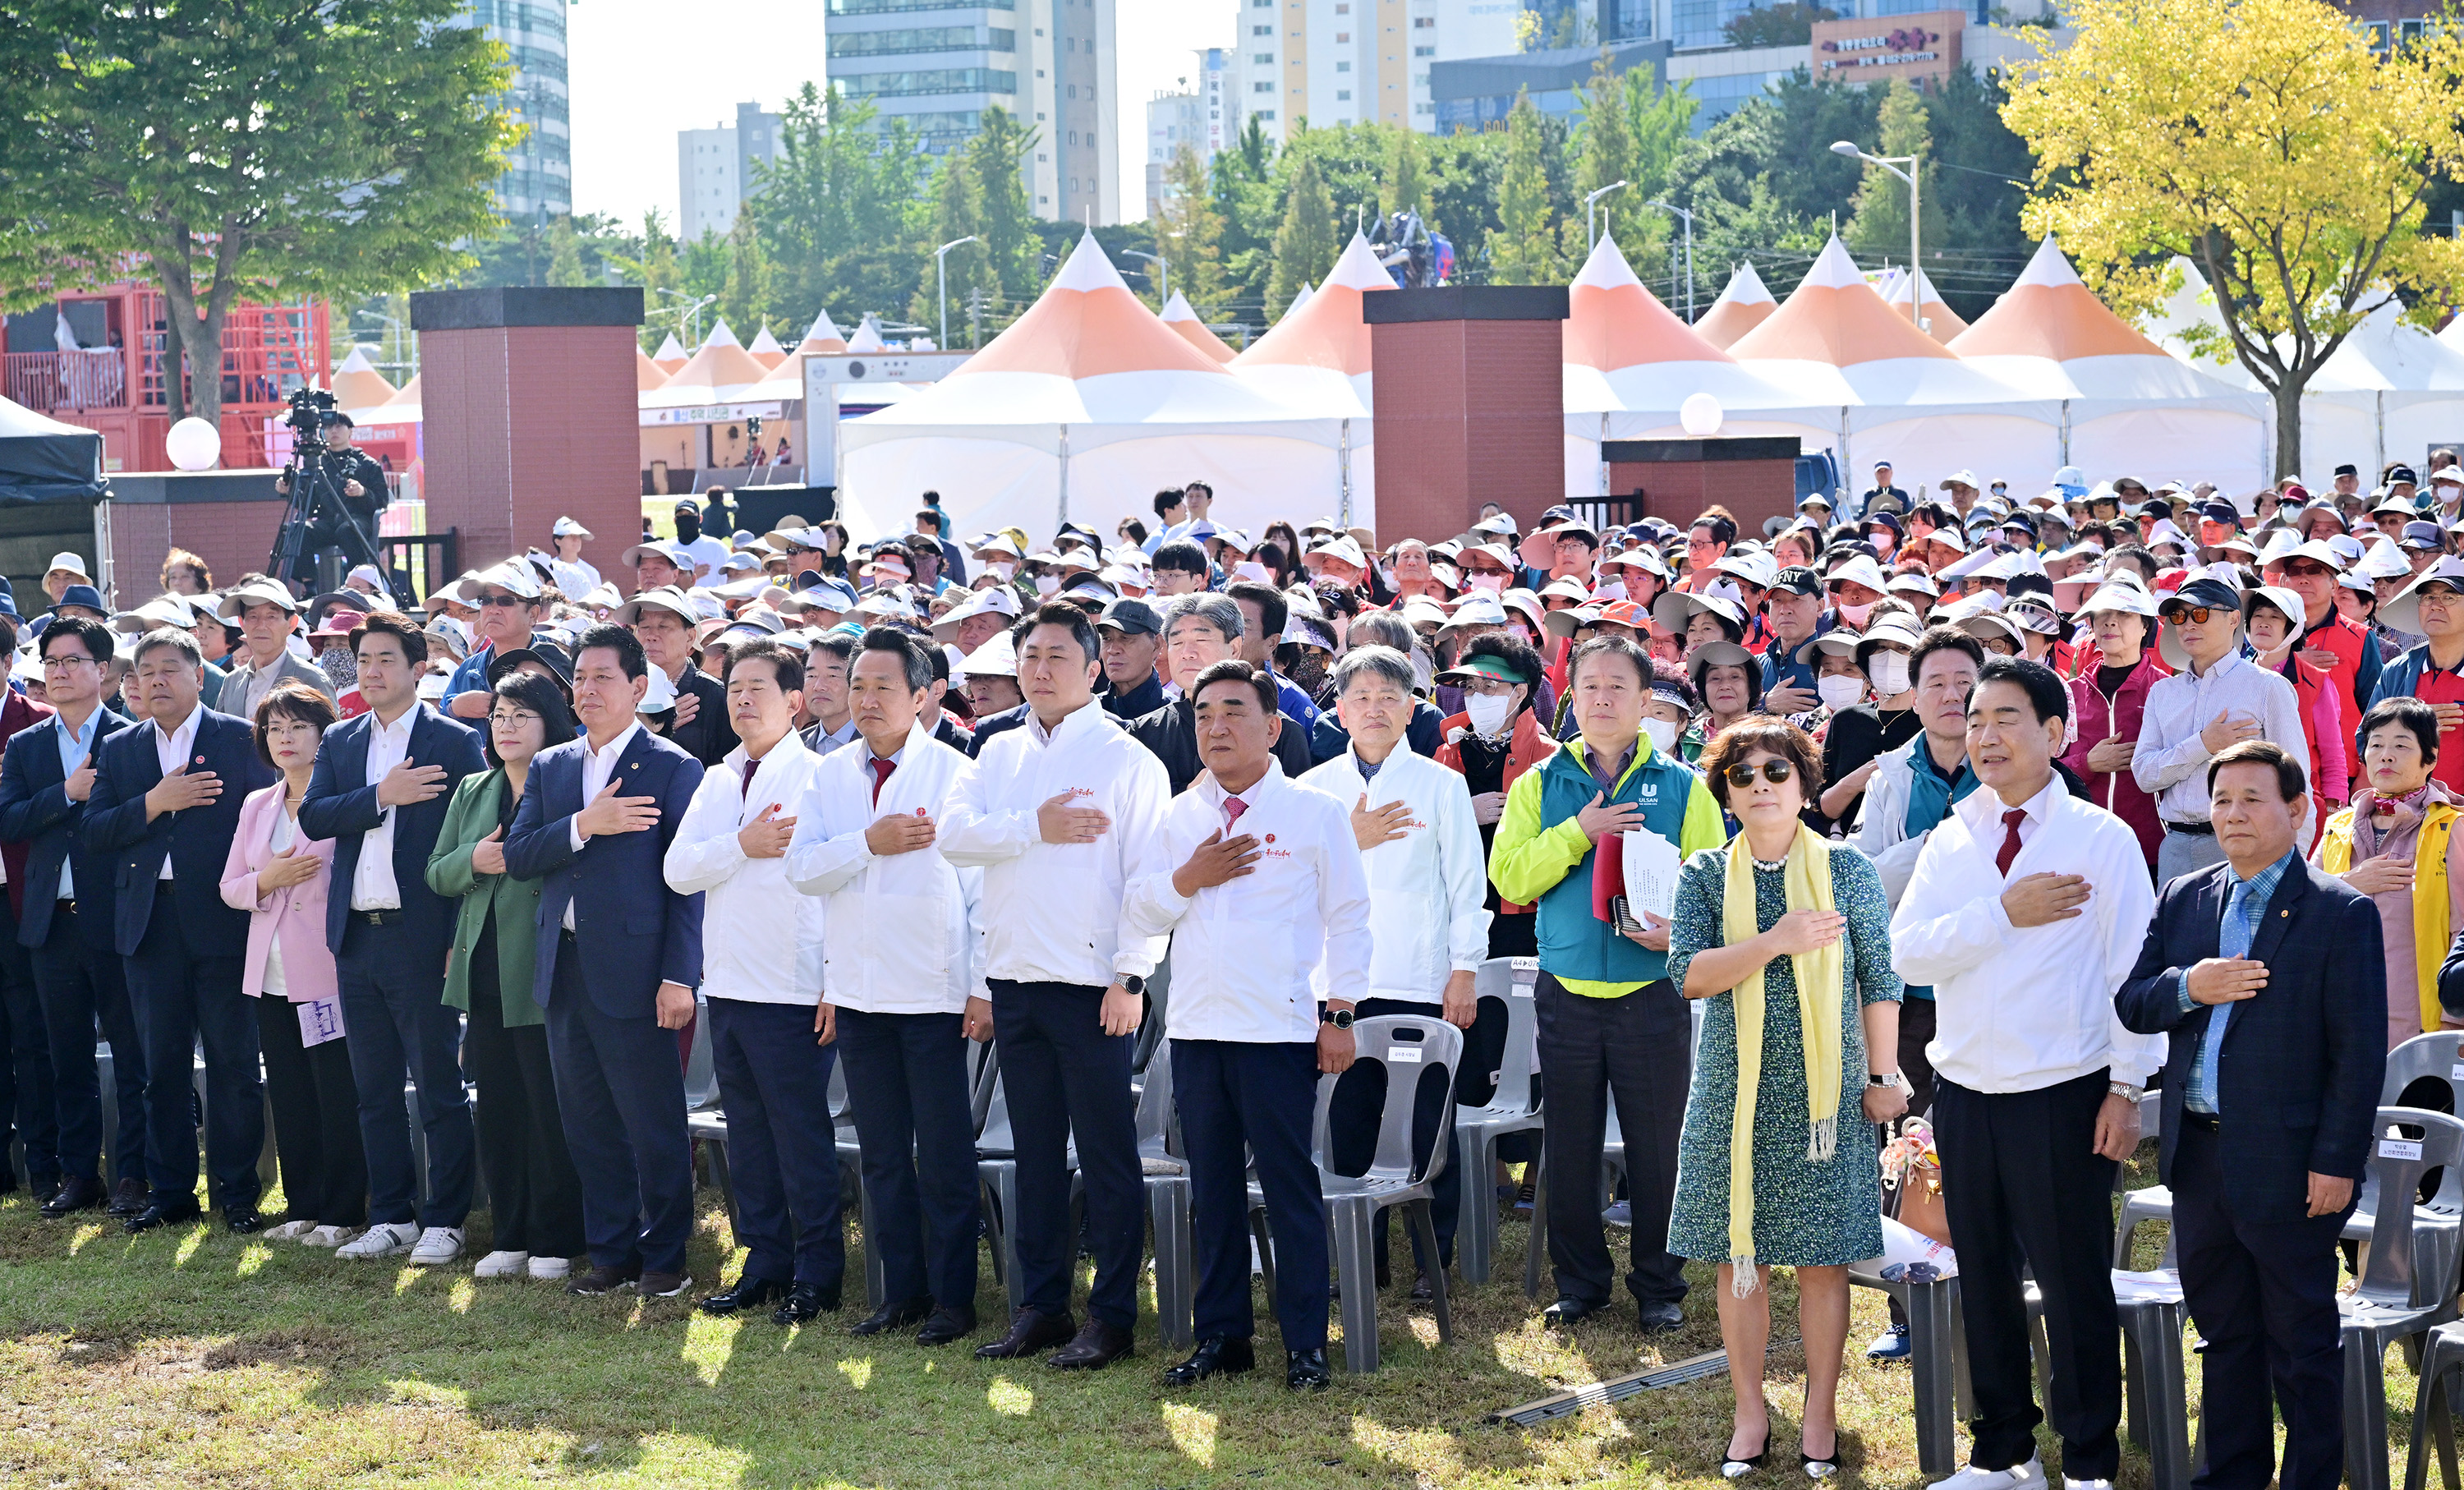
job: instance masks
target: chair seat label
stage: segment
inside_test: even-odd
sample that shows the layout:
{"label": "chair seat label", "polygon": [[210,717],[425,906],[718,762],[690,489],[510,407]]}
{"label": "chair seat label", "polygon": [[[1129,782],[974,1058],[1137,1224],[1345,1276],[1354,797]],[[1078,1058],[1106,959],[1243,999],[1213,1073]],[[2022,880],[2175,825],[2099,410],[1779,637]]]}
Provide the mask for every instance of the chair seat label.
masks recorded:
{"label": "chair seat label", "polygon": [[2422,1142],[2415,1140],[2384,1139],[2379,1142],[2378,1152],[2381,1158],[2407,1160],[2417,1160],[2422,1157],[2423,1148]]}
{"label": "chair seat label", "polygon": [[1393,1062],[1418,1063],[1422,1060],[1422,1053],[1419,1049],[1408,1046],[1396,1046],[1388,1052],[1387,1059]]}

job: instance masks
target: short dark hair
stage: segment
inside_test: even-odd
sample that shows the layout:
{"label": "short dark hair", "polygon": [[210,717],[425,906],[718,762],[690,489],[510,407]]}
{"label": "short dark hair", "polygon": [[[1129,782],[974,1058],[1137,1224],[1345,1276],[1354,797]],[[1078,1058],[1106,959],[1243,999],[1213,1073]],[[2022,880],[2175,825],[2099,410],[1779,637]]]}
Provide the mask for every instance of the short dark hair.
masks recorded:
{"label": "short dark hair", "polygon": [[1567,679],[1570,693],[1585,663],[1603,656],[1617,657],[1627,661],[1636,670],[1640,688],[1648,691],[1656,678],[1650,655],[1630,637],[1616,635],[1601,635],[1592,638],[1573,649],[1568,665]]}
{"label": "short dark hair", "polygon": [[2435,709],[2413,696],[2402,695],[2382,700],[2372,706],[2363,717],[2356,735],[2365,751],[2370,734],[2387,724],[2402,724],[2416,736],[2425,764],[2434,764],[2438,756],[2438,725]]}
{"label": "short dark hair", "polygon": [[[2108,564],[2115,559],[2123,559],[2140,573],[2142,580],[2152,583],[2160,567],[2151,550],[2136,541],[2110,551],[2105,557]],[[2136,528],[2131,529],[2132,537],[2136,537]]]}
{"label": "short dark hair", "polygon": [[[1932,655],[1946,651],[1955,651],[1967,656],[1981,671],[1988,658],[1981,644],[1976,638],[1954,626],[1937,624],[1925,629],[1911,653],[1909,663],[1909,677],[1912,685],[1922,672],[1925,662]],[[1861,662],[1865,651],[1860,644],[1859,650]]]}
{"label": "short dark hair", "polygon": [[1148,536],[1148,530],[1144,522],[1133,515],[1123,518],[1120,528],[1127,540],[1133,543],[1142,544]]}
{"label": "short dark hair", "polygon": [[2010,682],[2026,691],[2037,723],[2057,719],[2068,722],[2070,711],[2069,691],[2057,674],[2041,663],[2014,656],[1994,655],[1980,667],[1976,687],[1980,690],[1990,682]]}
{"label": "short dark hair", "polygon": [[647,675],[648,666],[645,652],[638,638],[629,627],[612,623],[596,623],[585,629],[576,643],[573,654],[577,668],[583,653],[592,649],[605,648],[616,651],[620,668],[627,679],[640,679]]}
{"label": "short dark hair", "polygon": [[38,657],[47,658],[54,639],[64,637],[77,637],[89,658],[99,664],[107,664],[114,657],[115,644],[113,634],[104,624],[86,617],[55,617],[40,638],[38,645]]}
{"label": "short dark hair", "polygon": [[1739,532],[1736,523],[1728,517],[1715,513],[1706,512],[1697,517],[1689,527],[1688,533],[1697,528],[1707,528],[1711,530],[1712,541],[1725,545],[1733,544]]}
{"label": "short dark hair", "polygon": [[1235,601],[1249,601],[1259,606],[1262,635],[1270,642],[1279,641],[1289,618],[1289,603],[1283,592],[1271,585],[1253,581],[1239,581],[1225,587],[1224,593]]}
{"label": "short dark hair", "polygon": [[1715,736],[1707,745],[1698,764],[1714,798],[1725,811],[1728,805],[1727,769],[1759,751],[1780,756],[1790,760],[1798,778],[1803,799],[1809,803],[1816,802],[1822,789],[1822,749],[1806,731],[1780,717],[1757,713],[1742,718]]}
{"label": "short dark hair", "polygon": [[944,532],[942,515],[937,509],[927,507],[918,510],[914,515],[914,519],[919,529],[928,522],[935,536]]}
{"label": "short dark hair", "polygon": [[1194,705],[1210,685],[1226,682],[1244,683],[1251,686],[1265,714],[1273,716],[1279,713],[1278,690],[1269,673],[1239,659],[1226,659],[1211,665],[1201,671],[1196,680],[1189,696]]}
{"label": "short dark hair", "polygon": [[747,639],[729,651],[721,677],[722,685],[729,681],[737,668],[749,659],[766,661],[772,664],[775,683],[782,692],[799,690],[803,687],[804,659],[794,650],[770,636]]}
{"label": "short dark hair", "polygon": [[1183,505],[1186,498],[1181,489],[1164,489],[1156,493],[1153,500],[1154,514],[1160,519],[1169,509]]}
{"label": "short dark hair", "polygon": [[[555,677],[518,669],[500,676],[492,689],[493,697],[508,700],[540,716],[543,727],[541,750],[575,739],[578,734],[564,689]],[[504,764],[495,746],[493,729],[482,724],[480,734],[484,755],[492,767],[501,768]]]}
{"label": "short dark hair", "polygon": [[1198,544],[1185,538],[1177,538],[1161,544],[1153,556],[1151,568],[1158,571],[1167,570],[1205,575],[1209,573],[1210,565],[1203,549]]}
{"label": "short dark hair", "polygon": [[131,656],[132,667],[141,666],[148,652],[166,647],[181,653],[189,666],[203,672],[204,660],[201,646],[189,630],[164,625],[145,633],[138,643]]}
{"label": "short dark hair", "polygon": [[857,647],[857,639],[843,632],[834,631],[814,640],[811,648],[811,654],[825,654],[836,659],[844,666],[850,666]]}
{"label": "short dark hair", "polygon": [[319,690],[292,678],[279,681],[259,703],[253,720],[253,740],[261,762],[270,767],[275,766],[267,742],[269,722],[278,717],[313,724],[321,734],[332,727],[338,716],[333,702]]}
{"label": "short dark hair", "polygon": [[[1101,643],[1094,626],[1083,608],[1075,604],[1059,602],[1048,602],[1039,606],[1028,620],[1026,630],[1043,625],[1058,626],[1067,630],[1089,663],[1099,661],[1101,654]],[[1022,643],[1025,635],[1023,630],[1018,639]]]}
{"label": "short dark hair", "polygon": [[422,663],[427,659],[429,644],[424,628],[402,614],[390,611],[379,611],[368,614],[348,635],[348,645],[355,655],[363,638],[370,634],[394,636],[399,643],[406,661],[412,664]]}
{"label": "short dark hair", "polygon": [[2218,773],[2225,767],[2241,764],[2266,765],[2273,768],[2281,800],[2288,801],[2306,793],[2306,772],[2279,744],[2266,740],[2246,740],[2231,746],[2211,757],[2207,774],[2207,787],[2212,797]]}
{"label": "short dark hair", "polygon": [[1489,632],[1473,638],[1458,656],[1458,666],[1479,657],[1494,657],[1519,673],[1529,690],[1526,705],[1536,703],[1539,682],[1546,676],[1546,665],[1535,648],[1509,632]]}
{"label": "short dark hair", "polygon": [[930,661],[923,647],[907,632],[891,626],[874,626],[865,632],[861,646],[861,651],[890,653],[901,659],[905,679],[911,691],[921,692],[929,688],[933,680]]}

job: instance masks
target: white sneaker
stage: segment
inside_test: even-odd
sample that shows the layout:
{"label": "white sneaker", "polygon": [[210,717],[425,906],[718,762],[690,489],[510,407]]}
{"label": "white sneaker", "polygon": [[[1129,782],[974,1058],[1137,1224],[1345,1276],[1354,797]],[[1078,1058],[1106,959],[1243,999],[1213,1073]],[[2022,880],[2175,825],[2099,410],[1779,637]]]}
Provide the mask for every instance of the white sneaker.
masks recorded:
{"label": "white sneaker", "polygon": [[360,1234],[356,1228],[335,1225],[319,1225],[299,1238],[304,1246],[322,1248],[338,1248]]}
{"label": "white sneaker", "polygon": [[530,1260],[530,1254],[524,1251],[507,1251],[499,1250],[491,1252],[476,1263],[473,1270],[473,1277],[481,1279],[506,1278],[521,1276]]}
{"label": "white sneaker", "polygon": [[297,1219],[269,1229],[261,1235],[265,1240],[295,1240],[305,1237],[318,1228],[318,1223],[311,1219]]}
{"label": "white sneaker", "polygon": [[[2039,1456],[2033,1456],[2026,1463],[2004,1469],[1988,1470],[1969,1465],[1944,1480],[1931,1482],[1926,1490],[2044,1490],[2046,1478]],[[2091,1482],[2074,1481],[2070,1484],[2077,1486]]]}
{"label": "white sneaker", "polygon": [[570,1277],[571,1260],[564,1258],[531,1255],[527,1266],[529,1279],[539,1281],[562,1281]]}
{"label": "white sneaker", "polygon": [[451,1263],[462,1255],[464,1248],[464,1236],[462,1228],[447,1227],[429,1227],[419,1235],[416,1244],[411,1250],[409,1260],[412,1265],[440,1265]]}
{"label": "white sneaker", "polygon": [[418,1235],[409,1225],[398,1223],[380,1223],[370,1227],[356,1238],[341,1246],[337,1255],[347,1260],[377,1260],[397,1256],[410,1250]]}
{"label": "white sneaker", "polygon": [[2109,1479],[2083,1479],[2066,1476],[2065,1482],[2068,1490],[2113,1490],[2113,1481]]}

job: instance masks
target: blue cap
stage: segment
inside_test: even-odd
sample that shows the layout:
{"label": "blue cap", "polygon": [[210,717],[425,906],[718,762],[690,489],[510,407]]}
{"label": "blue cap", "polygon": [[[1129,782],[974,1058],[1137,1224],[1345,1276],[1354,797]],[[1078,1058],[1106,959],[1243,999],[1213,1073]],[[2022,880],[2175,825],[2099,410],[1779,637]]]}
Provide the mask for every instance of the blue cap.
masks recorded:
{"label": "blue cap", "polygon": [[55,614],[63,607],[77,606],[86,608],[107,615],[108,611],[97,587],[89,584],[72,584],[65,587],[58,602],[52,609]]}

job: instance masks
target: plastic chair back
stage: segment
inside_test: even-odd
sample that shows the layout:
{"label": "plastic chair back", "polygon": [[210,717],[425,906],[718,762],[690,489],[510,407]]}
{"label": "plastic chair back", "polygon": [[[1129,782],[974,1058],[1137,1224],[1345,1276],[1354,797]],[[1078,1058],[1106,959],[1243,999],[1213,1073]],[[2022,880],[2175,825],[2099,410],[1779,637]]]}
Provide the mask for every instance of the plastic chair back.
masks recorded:
{"label": "plastic chair back", "polygon": [[1381,1016],[1353,1023],[1357,1062],[1374,1062],[1383,1068],[1386,1082],[1375,1155],[1368,1170],[1356,1177],[1335,1175],[1326,1168],[1329,1112],[1338,1076],[1322,1075],[1316,1098],[1312,1146],[1322,1177],[1345,1185],[1410,1184],[1434,1180],[1445,1163],[1446,1144],[1441,1130],[1424,1168],[1416,1160],[1414,1129],[1418,1089],[1428,1069],[1441,1070],[1450,1089],[1462,1056],[1462,1032],[1441,1019],[1416,1016]]}
{"label": "plastic chair back", "polygon": [[1137,1148],[1142,1158],[1178,1157],[1173,1131],[1173,1086],[1170,1058],[1167,1051],[1166,1058],[1150,1063],[1139,1097],[1134,1118]]}
{"label": "plastic chair back", "polygon": [[688,1112],[705,1110],[715,1107],[720,1100],[715,1067],[715,1049],[710,1010],[706,999],[697,1000],[693,1042],[687,1061],[684,1082]]}
{"label": "plastic chair back", "polygon": [[2442,1029],[2409,1038],[2387,1055],[2380,1103],[2384,1106],[2398,1105],[2405,1090],[2415,1082],[2431,1078],[2447,1084],[2456,1095],[2456,1110],[2464,1113],[2464,1091],[2458,1091],[2457,1070],[2464,1058],[2464,1031]]}
{"label": "plastic chair back", "polygon": [[978,1147],[979,1153],[1007,1155],[1015,1151],[1015,1142],[1007,1110],[1003,1085],[996,1069],[993,1074],[985,1099],[984,1118],[979,1131]]}
{"label": "plastic chair back", "polygon": [[1493,958],[1484,962],[1475,975],[1475,1002],[1501,1001],[1507,1011],[1507,1024],[1493,1093],[1485,1107],[1497,1111],[1523,1113],[1534,1110],[1532,1085],[1532,1055],[1536,1041],[1536,1005],[1532,991],[1537,975],[1537,960],[1532,958]]}
{"label": "plastic chair back", "polygon": [[2414,1295],[2414,1200],[2424,1175],[2431,1169],[2464,1164],[2464,1122],[2444,1114],[2396,1106],[2378,1108],[2366,1168],[2374,1192],[2373,1224],[2367,1259],[2355,1294],[2362,1300],[2393,1308],[2409,1308]]}

